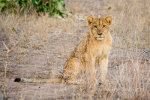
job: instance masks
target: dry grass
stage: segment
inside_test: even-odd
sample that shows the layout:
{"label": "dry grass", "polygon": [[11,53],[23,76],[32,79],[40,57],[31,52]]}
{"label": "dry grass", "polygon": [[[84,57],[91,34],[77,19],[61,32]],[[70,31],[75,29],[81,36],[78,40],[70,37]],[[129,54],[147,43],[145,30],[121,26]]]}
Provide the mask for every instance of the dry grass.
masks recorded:
{"label": "dry grass", "polygon": [[[11,16],[0,16],[0,84],[0,94],[2,89],[4,86],[4,79],[6,79],[6,95],[9,100],[30,100],[34,99],[38,100],[65,99],[75,99],[80,100],[88,98],[88,94],[82,87],[78,86],[67,85],[61,84],[44,84],[36,83],[38,84],[22,83],[14,83],[13,80],[16,77],[29,77],[48,78],[55,77],[60,75],[64,64],[70,53],[77,44],[85,37],[87,32],[89,31],[87,26],[86,19],[87,15],[100,16],[112,15],[114,19],[113,24],[111,29],[111,33],[113,37],[113,48],[111,52],[109,63],[109,71],[107,77],[108,80],[107,89],[102,86],[97,86],[95,94],[92,98],[99,100],[149,100],[150,98],[150,40],[150,20],[149,22],[150,14],[150,0],[134,0],[130,1],[122,0],[107,0],[103,1],[97,0],[93,1],[87,0],[79,1],[81,0],[65,0],[66,3],[69,9],[73,12],[73,17],[65,19],[49,18],[48,16],[44,16],[38,17],[33,15],[31,16],[26,15],[21,17],[17,15]],[[14,47],[12,53],[11,51],[7,57],[7,50],[3,44],[2,41],[10,48]],[[5,61],[7,61],[7,78],[4,77],[6,69],[4,69]]]}

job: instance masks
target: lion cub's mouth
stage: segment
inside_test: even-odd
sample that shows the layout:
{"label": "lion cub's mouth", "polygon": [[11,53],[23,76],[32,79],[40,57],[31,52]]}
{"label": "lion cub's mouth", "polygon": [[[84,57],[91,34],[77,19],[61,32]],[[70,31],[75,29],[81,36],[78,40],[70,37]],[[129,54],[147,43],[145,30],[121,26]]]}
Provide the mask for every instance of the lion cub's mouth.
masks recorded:
{"label": "lion cub's mouth", "polygon": [[103,37],[98,37],[95,39],[99,40],[103,40],[105,38]]}
{"label": "lion cub's mouth", "polygon": [[97,40],[102,40],[106,37],[103,36],[99,36],[101,37],[96,37]]}

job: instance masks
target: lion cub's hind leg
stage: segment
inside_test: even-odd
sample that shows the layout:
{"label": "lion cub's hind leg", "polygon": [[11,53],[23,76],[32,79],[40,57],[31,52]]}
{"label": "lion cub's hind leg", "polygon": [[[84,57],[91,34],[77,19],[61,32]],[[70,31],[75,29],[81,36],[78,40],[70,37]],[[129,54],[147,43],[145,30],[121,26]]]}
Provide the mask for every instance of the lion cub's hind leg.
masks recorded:
{"label": "lion cub's hind leg", "polygon": [[66,63],[64,71],[63,75],[64,73],[64,78],[66,82],[66,83],[73,84],[78,84],[77,79],[77,77],[79,73],[83,67],[82,63],[81,62],[78,58],[71,58],[73,59],[69,59]]}

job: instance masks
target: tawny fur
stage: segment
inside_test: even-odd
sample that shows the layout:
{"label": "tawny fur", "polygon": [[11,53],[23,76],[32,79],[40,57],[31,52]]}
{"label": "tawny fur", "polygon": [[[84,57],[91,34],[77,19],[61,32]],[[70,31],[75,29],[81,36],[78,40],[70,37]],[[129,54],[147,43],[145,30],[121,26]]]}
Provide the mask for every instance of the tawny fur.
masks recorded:
{"label": "tawny fur", "polygon": [[106,18],[99,17],[101,18],[94,18],[91,16],[90,15],[87,19],[88,25],[90,29],[90,31],[84,40],[82,40],[79,44],[74,50],[71,54],[68,60],[66,61],[63,73],[63,77],[62,78],[48,79],[35,79],[19,78],[19,81],[26,82],[49,82],[53,83],[58,82],[58,83],[62,82],[71,83],[76,83],[77,78],[78,74],[80,74],[81,71],[89,71],[90,75],[91,80],[92,79],[96,77],[96,67],[99,67],[101,72],[100,78],[102,82],[105,82],[106,74],[107,76],[108,64],[108,58],[110,50],[112,46],[112,38],[109,31],[110,31],[110,26],[112,22],[112,18],[111,16],[107,16]]}

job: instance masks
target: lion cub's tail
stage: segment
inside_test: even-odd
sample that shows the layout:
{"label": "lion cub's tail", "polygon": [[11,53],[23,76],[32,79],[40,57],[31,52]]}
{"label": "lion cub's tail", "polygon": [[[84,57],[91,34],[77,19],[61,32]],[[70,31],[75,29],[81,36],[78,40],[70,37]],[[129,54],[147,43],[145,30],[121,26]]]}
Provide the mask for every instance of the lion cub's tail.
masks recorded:
{"label": "lion cub's tail", "polygon": [[22,78],[17,78],[13,81],[16,82],[23,82],[36,83],[61,83],[65,81],[61,78],[47,79],[36,79]]}

